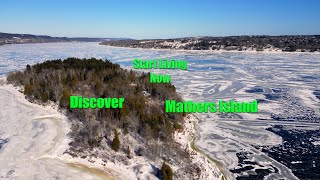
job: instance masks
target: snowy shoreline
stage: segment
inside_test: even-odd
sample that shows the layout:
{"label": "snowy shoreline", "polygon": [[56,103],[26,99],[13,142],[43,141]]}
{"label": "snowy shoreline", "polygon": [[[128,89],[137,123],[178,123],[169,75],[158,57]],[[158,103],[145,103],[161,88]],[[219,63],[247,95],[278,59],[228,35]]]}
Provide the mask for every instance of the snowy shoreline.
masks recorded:
{"label": "snowy shoreline", "polygon": [[186,117],[185,118],[185,123],[183,127],[183,131],[181,132],[176,131],[175,134],[175,141],[180,144],[182,148],[186,147],[185,150],[187,150],[191,155],[192,162],[197,162],[197,164],[202,165],[202,170],[206,172],[206,173],[204,177],[200,177],[198,178],[205,179],[215,179],[224,180],[226,175],[228,178],[229,176],[221,172],[225,172],[221,168],[220,170],[216,163],[211,161],[211,159],[207,158],[205,154],[200,152],[196,146],[196,141],[195,143],[196,137],[196,127],[198,123],[198,120],[195,115],[190,114]]}
{"label": "snowy shoreline", "polygon": [[320,52],[318,51],[311,52],[305,51],[306,52],[300,51],[294,51],[290,52],[286,51],[282,51],[281,49],[275,48],[267,48],[261,51],[258,51],[254,49],[240,50],[242,51],[236,50],[228,50],[224,49],[214,50],[192,50],[176,49],[162,48],[164,49],[156,48],[150,48],[132,47],[116,46],[100,44],[100,42],[85,42],[75,41],[72,41],[68,42],[53,42],[33,43],[28,43],[8,44],[3,44],[0,46],[8,46],[21,45],[25,45],[32,44],[30,45],[45,44],[60,44],[75,43],[80,44],[95,43],[101,46],[104,46],[118,48],[129,49],[146,50],[165,51],[185,52],[193,53],[191,52],[207,54],[216,53],[229,53],[227,52],[234,53],[259,53],[264,54],[268,53],[275,54],[320,54]]}
{"label": "snowy shoreline", "polygon": [[[21,88],[11,85],[6,83],[6,77],[0,77],[0,104],[2,108],[0,112],[0,138],[9,140],[2,148],[0,155],[0,178],[21,179],[32,179],[38,176],[49,179],[54,177],[78,179],[84,177],[87,179],[96,179],[100,177],[100,179],[111,179],[117,175],[110,170],[103,172],[99,171],[99,167],[95,166],[89,162],[72,160],[63,154],[69,147],[69,143],[71,140],[68,135],[71,127],[69,119],[59,111],[56,105],[52,104],[44,106],[32,103],[28,101],[21,92]],[[75,166],[81,163],[82,168]],[[70,171],[64,169],[69,167]],[[93,174],[87,173],[88,172],[93,172]],[[85,167],[86,171],[82,171]]]}
{"label": "snowy shoreline", "polygon": [[263,51],[249,50],[245,50],[241,51],[237,50],[227,50],[223,49],[217,50],[193,50],[175,49],[170,49],[148,48],[134,47],[130,47],[116,46],[99,44],[99,45],[104,46],[117,48],[130,49],[144,50],[161,51],[166,51],[183,52],[187,52],[192,54],[193,52],[196,53],[210,54],[215,53],[252,53],[269,54],[267,53],[274,54],[320,54],[320,52],[319,51],[309,52],[295,51],[291,52],[283,51],[280,49],[264,49]]}

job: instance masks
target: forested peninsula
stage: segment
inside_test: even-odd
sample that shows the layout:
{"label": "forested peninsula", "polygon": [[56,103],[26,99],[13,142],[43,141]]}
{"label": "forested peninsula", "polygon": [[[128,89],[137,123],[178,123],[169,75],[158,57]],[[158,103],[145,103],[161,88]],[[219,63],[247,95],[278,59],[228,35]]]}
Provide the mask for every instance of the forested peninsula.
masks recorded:
{"label": "forested peninsula", "polygon": [[[113,161],[126,163],[131,158],[135,156],[140,156],[163,165],[159,169],[157,176],[163,179],[172,179],[174,175],[170,166],[175,166],[179,171],[179,177],[194,177],[194,174],[201,174],[201,169],[196,165],[191,166],[190,153],[173,141],[174,132],[182,131],[186,114],[182,113],[166,113],[164,108],[165,100],[174,100],[181,103],[182,99],[177,93],[175,87],[170,83],[158,84],[149,82],[149,73],[139,72],[123,69],[118,64],[114,64],[107,60],[96,59],[94,58],[88,59],[68,58],[64,60],[52,60],[30,66],[28,64],[25,70],[13,72],[8,74],[7,79],[8,83],[22,87],[23,92],[29,101],[45,105],[53,102],[59,106],[59,110],[66,114],[70,120],[72,125],[72,129],[70,135],[72,139],[69,150],[65,152],[74,157],[79,157],[84,158],[91,156],[100,158],[104,161]],[[124,98],[123,108],[112,108],[74,109],[70,108],[69,101],[70,96],[78,96],[98,98]]]}

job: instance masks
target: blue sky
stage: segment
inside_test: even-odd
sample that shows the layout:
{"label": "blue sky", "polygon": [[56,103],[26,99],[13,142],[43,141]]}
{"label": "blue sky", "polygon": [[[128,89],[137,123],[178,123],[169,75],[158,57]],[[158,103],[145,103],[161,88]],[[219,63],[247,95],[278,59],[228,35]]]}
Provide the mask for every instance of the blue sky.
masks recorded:
{"label": "blue sky", "polygon": [[174,0],[148,0],[144,1],[126,0],[116,0],[104,1],[90,0],[86,1],[76,0],[65,0],[43,1],[30,0],[26,1],[22,0],[0,0],[0,32],[38,34],[56,36],[79,37],[125,37],[142,39],[143,38],[167,38],[197,36],[215,36],[248,35],[320,34],[320,0],[207,0]]}

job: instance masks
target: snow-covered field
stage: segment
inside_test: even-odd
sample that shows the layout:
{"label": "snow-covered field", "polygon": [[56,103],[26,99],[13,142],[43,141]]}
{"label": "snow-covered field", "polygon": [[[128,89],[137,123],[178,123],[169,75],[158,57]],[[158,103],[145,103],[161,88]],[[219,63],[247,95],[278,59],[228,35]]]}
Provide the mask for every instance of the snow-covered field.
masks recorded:
{"label": "snow-covered field", "polygon": [[[319,115],[319,100],[311,93],[316,89],[320,89],[320,53],[248,52],[225,52],[191,51],[152,50],[121,48],[105,46],[101,46],[96,43],[51,43],[49,44],[29,44],[0,46],[0,76],[10,71],[24,68],[28,64],[32,64],[46,60],[70,57],[88,58],[92,57],[105,58],[118,63],[127,68],[132,68],[133,58],[146,59],[186,59],[188,63],[188,71],[176,70],[151,70],[163,74],[171,74],[171,80],[185,100],[202,101],[213,101],[234,99],[240,101],[258,99],[263,99],[264,95],[257,93],[247,93],[246,90],[257,87],[261,87],[267,92],[274,88],[288,88],[291,96],[299,98],[303,105],[311,108]],[[30,168],[41,168],[33,172],[43,173],[48,176],[59,174],[66,166],[55,155],[65,147],[67,140],[62,137],[55,138],[55,134],[62,129],[56,129],[57,118],[65,118],[40,106],[28,104],[22,96],[2,88],[0,92],[1,99],[0,122],[0,140],[8,139],[0,151],[0,176],[12,176],[23,171],[26,166],[23,162],[29,163]],[[270,114],[282,112],[287,103],[270,100],[269,103],[259,104],[259,113],[253,114],[230,115],[229,117],[222,117],[214,113],[195,115],[200,119],[197,130],[196,145],[204,152],[211,157],[220,161],[227,171],[238,166],[237,152],[244,150],[252,153],[250,158],[259,161],[264,167],[275,166],[280,171],[269,176],[270,179],[281,178],[295,179],[296,178],[288,168],[254,148],[255,145],[276,145],[282,143],[282,138],[264,129],[274,124],[301,125],[308,127],[319,127],[309,123],[285,122],[270,121]],[[28,119],[35,123],[26,124],[20,119]],[[48,168],[54,163],[55,168],[53,173]],[[66,173],[72,177],[72,172],[77,172],[77,168]],[[49,155],[42,159],[42,151]],[[29,160],[36,157],[41,161]],[[16,104],[17,100],[25,103]],[[67,131],[68,124],[63,125]],[[11,107],[6,104],[11,101]],[[50,135],[41,136],[45,133]]]}

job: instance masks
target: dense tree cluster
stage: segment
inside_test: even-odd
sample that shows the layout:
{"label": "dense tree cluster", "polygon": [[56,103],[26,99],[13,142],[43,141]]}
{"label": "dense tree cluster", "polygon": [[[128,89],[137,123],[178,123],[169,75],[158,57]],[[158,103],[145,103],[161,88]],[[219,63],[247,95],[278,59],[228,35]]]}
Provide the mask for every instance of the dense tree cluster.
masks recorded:
{"label": "dense tree cluster", "polygon": [[[164,101],[167,99],[174,99],[181,102],[181,98],[176,94],[175,87],[170,84],[149,84],[149,74],[143,73],[138,73],[131,71],[122,69],[118,64],[114,64],[107,60],[69,58],[64,60],[56,60],[48,61],[30,66],[28,65],[23,72],[15,72],[8,75],[8,82],[18,85],[24,86],[24,93],[29,100],[45,103],[49,101],[57,102],[62,110],[66,110],[68,116],[78,122],[73,124],[72,130],[72,135],[74,139],[73,145],[84,147],[99,147],[102,139],[108,136],[112,136],[112,130],[118,128],[147,139],[153,139],[165,142],[171,141],[174,130],[179,128],[183,118],[183,114],[168,114],[164,112]],[[69,109],[69,102],[70,95],[76,95],[86,97],[102,98],[107,97],[125,98],[124,107],[121,109]]]}

